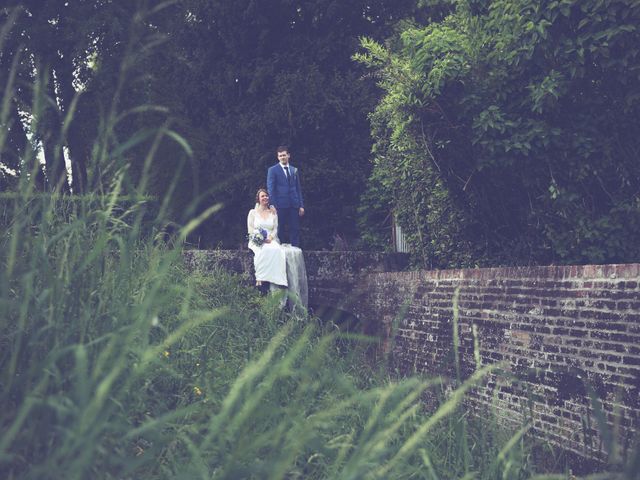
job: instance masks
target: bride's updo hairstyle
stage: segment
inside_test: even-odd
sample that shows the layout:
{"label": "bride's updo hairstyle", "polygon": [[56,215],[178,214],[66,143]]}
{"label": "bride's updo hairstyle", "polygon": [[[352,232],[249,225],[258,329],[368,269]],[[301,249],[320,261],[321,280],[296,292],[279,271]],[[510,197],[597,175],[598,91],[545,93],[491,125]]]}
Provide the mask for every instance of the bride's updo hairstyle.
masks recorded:
{"label": "bride's updo hairstyle", "polygon": [[268,197],[268,192],[266,189],[262,188],[261,188],[259,189],[258,189],[255,196],[255,200],[256,204],[259,204],[259,196],[261,192],[263,192],[267,194]]}

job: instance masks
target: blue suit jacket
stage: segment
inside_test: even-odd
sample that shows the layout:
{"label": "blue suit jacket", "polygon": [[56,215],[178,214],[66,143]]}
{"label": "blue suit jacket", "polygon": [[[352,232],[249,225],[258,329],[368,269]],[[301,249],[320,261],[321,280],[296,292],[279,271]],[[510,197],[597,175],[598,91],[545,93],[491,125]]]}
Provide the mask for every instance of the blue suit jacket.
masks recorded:
{"label": "blue suit jacket", "polygon": [[270,203],[277,208],[297,208],[304,207],[302,192],[301,191],[300,180],[297,168],[289,164],[289,171],[292,178],[288,181],[282,167],[277,163],[268,169],[267,180],[267,188],[270,199]]}

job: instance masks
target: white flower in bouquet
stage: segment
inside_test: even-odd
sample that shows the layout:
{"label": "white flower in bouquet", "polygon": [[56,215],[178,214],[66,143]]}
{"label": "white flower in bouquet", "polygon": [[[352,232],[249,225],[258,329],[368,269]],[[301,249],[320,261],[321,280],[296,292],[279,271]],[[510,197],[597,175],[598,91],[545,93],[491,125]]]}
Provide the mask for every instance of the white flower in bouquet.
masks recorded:
{"label": "white flower in bouquet", "polygon": [[256,228],[253,232],[247,235],[248,240],[258,246],[261,246],[265,241],[268,235],[268,232],[264,229],[260,228]]}

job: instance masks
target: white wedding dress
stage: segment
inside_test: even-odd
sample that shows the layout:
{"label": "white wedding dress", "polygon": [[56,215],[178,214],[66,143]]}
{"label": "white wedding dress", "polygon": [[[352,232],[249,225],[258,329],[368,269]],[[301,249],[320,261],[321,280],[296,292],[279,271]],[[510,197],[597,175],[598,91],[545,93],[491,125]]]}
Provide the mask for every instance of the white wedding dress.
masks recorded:
{"label": "white wedding dress", "polygon": [[248,246],[255,253],[254,262],[256,281],[266,281],[271,283],[271,291],[277,290],[278,286],[287,288],[289,294],[282,300],[286,303],[287,296],[294,309],[306,310],[308,303],[308,288],[305,263],[301,249],[288,244],[280,245],[277,234],[278,220],[276,214],[269,212],[266,217],[262,217],[258,204],[254,209],[250,210],[247,219],[247,228],[249,235],[261,228],[267,231],[272,241],[259,246],[250,241]]}
{"label": "white wedding dress", "polygon": [[248,233],[251,234],[258,229],[263,229],[267,231],[268,237],[272,239],[270,243],[264,243],[259,246],[249,240],[249,248],[255,253],[254,262],[256,281],[264,281],[286,287],[288,286],[286,271],[286,261],[285,252],[278,240],[277,233],[277,216],[271,212],[267,213],[266,218],[261,215],[259,210],[255,208],[248,213],[247,224]]}

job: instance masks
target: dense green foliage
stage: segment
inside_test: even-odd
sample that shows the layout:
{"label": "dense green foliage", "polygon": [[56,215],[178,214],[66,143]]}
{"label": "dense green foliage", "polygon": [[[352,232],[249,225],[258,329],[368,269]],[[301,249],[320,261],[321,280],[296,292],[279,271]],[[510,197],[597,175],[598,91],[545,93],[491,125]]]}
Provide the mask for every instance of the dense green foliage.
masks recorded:
{"label": "dense green foliage", "polygon": [[[16,189],[18,175],[35,175],[37,190],[102,194],[121,171],[124,193],[172,200],[165,207],[171,221],[179,223],[217,203],[222,210],[190,235],[192,245],[237,247],[244,242],[244,218],[280,143],[292,146],[292,162],[301,168],[308,213],[303,223],[305,248],[330,248],[335,234],[368,247],[389,248],[390,209],[408,236],[417,263],[432,267],[525,263],[638,261],[638,165],[638,4],[631,0],[575,0],[423,1],[408,0],[275,2],[199,0],[116,2],[101,0],[9,0],[1,10],[0,87],[13,95],[1,114],[0,189]],[[376,75],[367,75],[364,65],[351,60],[361,36],[367,52],[360,57]],[[64,158],[71,168],[73,183],[68,184]],[[368,158],[373,141],[374,170]],[[380,93],[375,77],[385,93],[375,109]],[[375,108],[369,125],[365,116]]]}
{"label": "dense green foliage", "polygon": [[192,19],[172,34],[173,44],[180,47],[185,66],[167,76],[174,85],[167,88],[177,103],[184,104],[189,133],[200,147],[203,168],[199,172],[206,186],[227,182],[223,190],[215,192],[214,198],[224,200],[226,207],[217,218],[220,223],[201,232],[205,243],[207,236],[217,237],[216,231],[224,229],[229,237],[224,244],[235,246],[242,237],[243,222],[258,186],[264,185],[266,168],[275,162],[275,146],[288,143],[292,149],[292,163],[300,167],[307,210],[303,226],[303,237],[306,248],[330,247],[334,233],[356,239],[356,208],[370,168],[368,158],[371,144],[366,115],[375,106],[376,92],[374,81],[363,76],[364,69],[350,60],[350,56],[358,47],[358,37],[365,34],[380,38],[390,33],[389,25],[412,6],[413,1],[354,1],[324,0],[304,3],[280,0],[275,2],[227,1],[189,2]]}
{"label": "dense green foliage", "polygon": [[[366,344],[340,334],[333,324],[280,311],[277,298],[263,298],[223,271],[187,271],[181,258],[185,240],[217,210],[214,206],[195,218],[185,209],[185,222],[167,230],[170,195],[151,203],[145,195],[154,179],[154,159],[164,141],[171,140],[187,158],[193,150],[180,134],[165,124],[139,132],[127,129],[118,97],[103,112],[95,111],[92,119],[71,108],[62,111],[62,129],[47,121],[37,130],[42,139],[53,139],[57,149],[75,122],[96,127],[96,140],[86,164],[88,185],[96,185],[99,195],[65,195],[64,182],[52,186],[50,170],[43,180],[34,150],[28,141],[13,164],[21,173],[9,179],[13,193],[1,195],[0,237],[0,476],[4,479],[45,479],[341,478],[462,478],[507,479],[529,478],[534,471],[525,434],[528,424],[512,435],[488,418],[475,425],[461,410],[461,403],[468,389],[500,365],[481,368],[445,395],[440,389],[441,381],[416,378],[392,381],[365,360]],[[43,109],[52,108],[46,73],[16,82],[21,67],[15,61],[5,80],[5,93],[0,104],[0,124],[8,126],[11,109],[22,88],[34,94],[32,104],[24,107],[37,121]],[[132,59],[141,60],[142,51],[123,55],[124,66],[112,84],[104,83],[104,90],[117,93]],[[443,398],[437,409],[427,412],[421,400],[427,390]],[[8,136],[0,135],[0,153],[17,153]],[[612,478],[633,478],[632,464],[625,472]],[[135,101],[131,98],[124,103],[128,114]],[[142,152],[140,165],[129,154]],[[151,104],[136,112],[159,110]],[[568,474],[543,478],[568,479]],[[172,179],[169,192],[180,182]],[[42,188],[62,191],[40,192]]]}
{"label": "dense green foliage", "polygon": [[[5,479],[264,479],[458,478],[575,480],[568,473],[536,477],[530,442],[524,438],[528,424],[511,435],[491,417],[477,420],[465,414],[461,403],[468,389],[498,366],[484,367],[446,396],[438,379],[407,379],[393,382],[366,361],[366,344],[338,334],[334,326],[308,317],[294,317],[279,310],[277,298],[263,298],[224,271],[186,271],[181,261],[181,250],[140,238],[138,225],[144,210],[141,204],[121,213],[111,209],[117,190],[101,204],[61,217],[55,196],[30,196],[33,184],[21,184],[22,203],[15,202],[9,228],[0,237],[0,421],[0,471]],[[442,398],[441,406],[429,413],[421,403],[425,394]],[[624,472],[599,478],[634,480],[634,464]],[[545,468],[561,469],[546,450],[542,458]],[[183,240],[194,224],[179,233]]]}
{"label": "dense green foliage", "polygon": [[[9,101],[3,105],[3,131],[7,136],[0,153],[1,162],[20,175],[33,173],[37,176],[36,187],[40,190],[68,193],[70,189],[65,167],[64,152],[66,148],[73,178],[73,192],[78,193],[101,193],[111,180],[115,172],[130,162],[111,151],[109,145],[115,144],[121,130],[130,135],[131,130],[112,117],[116,107],[121,113],[134,106],[144,105],[145,99],[133,86],[139,83],[141,71],[135,72],[132,67],[148,56],[148,46],[158,41],[158,37],[143,26],[152,12],[136,9],[135,2],[31,0],[8,0],[0,10],[1,31],[0,38],[0,85]],[[35,156],[38,147],[46,168],[25,168],[20,159]],[[2,186],[15,186],[16,178],[3,171],[0,175]],[[104,141],[97,139],[99,124]],[[71,114],[77,122],[67,122]]]}
{"label": "dense green foliage", "polygon": [[436,471],[450,478],[478,469],[489,479],[503,473],[511,478],[522,478],[532,471],[521,431],[502,447],[507,438],[494,422],[477,431],[483,448],[470,452],[475,437],[464,418],[452,417],[468,390],[497,365],[476,372],[428,416],[420,400],[426,389],[437,390],[441,382],[414,378],[393,383],[366,364],[364,344],[336,334],[335,327],[305,316],[293,316],[281,311],[277,297],[264,299],[224,272],[187,271],[181,259],[183,242],[206,216],[177,227],[172,238],[164,231],[163,208],[149,210],[147,198],[123,197],[125,170],[120,171],[105,194],[83,197],[37,192],[37,175],[19,175],[13,195],[3,195],[0,256],[0,474],[6,479],[239,478],[434,478]]}
{"label": "dense green foliage", "polygon": [[[417,440],[426,437],[415,430],[425,418],[420,412],[419,396],[431,383],[415,380],[375,387],[375,375],[333,335],[325,336],[312,318],[289,318],[277,308],[277,302],[265,300],[222,272],[187,272],[181,262],[182,243],[204,217],[178,227],[168,246],[160,240],[169,199],[150,213],[148,198],[132,196],[123,199],[128,171],[123,160],[103,195],[77,196],[38,193],[38,175],[18,175],[12,195],[3,195],[0,259],[0,471],[3,478],[279,478],[295,476],[310,478],[359,478],[367,472],[403,476],[423,468],[415,455]],[[111,136],[99,135],[98,151],[124,152],[127,145],[136,146],[136,135],[119,146]],[[434,459],[435,468],[456,470],[470,466],[446,457]],[[37,169],[36,156],[27,152],[16,165]],[[139,179],[138,193],[149,183],[150,169],[145,169]],[[438,415],[444,417],[461,399],[462,390]],[[117,123],[118,110],[103,121],[104,128]],[[48,93],[37,90],[34,104],[42,104]],[[162,134],[182,141],[176,133],[164,129]],[[504,461],[490,463],[494,469],[505,469]],[[4,107],[16,98],[10,94],[3,97]],[[79,121],[69,112],[64,122]],[[523,457],[515,447],[513,455]]]}
{"label": "dense green foliage", "polygon": [[[1,83],[15,65],[17,91],[9,109],[10,138],[1,154],[2,162],[18,171],[24,171],[16,160],[29,145],[19,116],[32,115],[37,119],[32,129],[42,144],[47,164],[46,175],[40,170],[39,189],[68,191],[62,167],[63,147],[67,147],[74,180],[72,187],[75,193],[104,191],[114,172],[126,167],[125,189],[136,186],[145,168],[145,156],[150,144],[158,142],[148,181],[148,193],[164,199],[173,187],[171,213],[174,221],[185,221],[184,208],[197,198],[200,211],[215,203],[221,203],[222,211],[193,234],[189,241],[195,245],[236,247],[244,242],[246,214],[253,204],[256,189],[266,183],[266,168],[276,162],[275,148],[281,144],[291,145],[292,163],[300,167],[307,209],[303,236],[307,248],[330,248],[335,233],[351,241],[357,238],[356,208],[370,170],[369,155],[371,143],[366,115],[375,105],[377,89],[373,80],[363,75],[366,69],[350,60],[362,35],[380,38],[389,35],[396,20],[414,8],[413,0],[386,0],[364,1],[318,0],[313,2],[197,0],[121,2],[103,1],[16,0],[8,2],[23,6],[7,25],[5,54],[0,57]],[[193,151],[191,157],[170,137],[154,138],[150,133],[159,126],[167,126],[187,140]],[[32,112],[30,80],[43,73],[40,88],[48,94],[48,101]],[[139,134],[140,144],[114,156],[112,150],[135,132]],[[104,119],[114,109],[128,113],[109,126]],[[63,118],[71,111],[82,121],[66,125]],[[0,174],[3,182],[11,182],[12,176]]]}
{"label": "dense green foliage", "polygon": [[[61,215],[58,195],[34,195],[34,180],[22,182],[0,242],[0,472],[5,479],[186,479],[301,478],[310,479],[413,478],[433,480],[439,478],[530,479],[535,469],[525,435],[528,424],[511,436],[493,419],[477,421],[463,414],[461,402],[469,389],[499,365],[483,367],[445,396],[439,379],[408,379],[393,382],[366,361],[366,344],[339,334],[335,327],[306,316],[292,316],[280,310],[277,297],[263,298],[223,271],[187,271],[181,260],[181,243],[174,248],[140,235],[141,221],[146,215],[143,201],[125,210],[115,209],[118,191]],[[421,402],[427,391],[443,399],[439,407],[430,413]],[[181,229],[176,240],[184,240],[194,223]],[[540,478],[564,480],[575,478],[564,474]],[[545,466],[559,468],[546,457]],[[606,478],[632,479],[622,474]]]}
{"label": "dense green foliage", "polygon": [[385,46],[366,38],[362,43],[366,51],[357,57],[375,70],[385,94],[372,117],[375,165],[367,197],[387,200],[367,214],[373,221],[392,206],[408,236],[418,263],[436,267],[502,264],[631,262],[640,260],[640,164],[637,159],[640,151],[640,4],[632,0],[498,0],[487,2],[456,0],[438,3],[440,15],[427,24],[408,25],[397,40]]}

